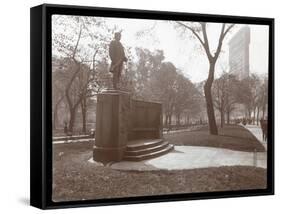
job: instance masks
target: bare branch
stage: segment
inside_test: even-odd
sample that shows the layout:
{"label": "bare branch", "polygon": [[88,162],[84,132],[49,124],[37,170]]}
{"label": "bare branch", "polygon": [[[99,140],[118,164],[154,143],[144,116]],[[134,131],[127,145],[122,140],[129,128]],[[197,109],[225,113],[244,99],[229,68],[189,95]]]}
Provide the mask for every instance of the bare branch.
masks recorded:
{"label": "bare branch", "polygon": [[73,104],[70,97],[69,92],[72,84],[77,75],[80,71],[81,67],[81,65],[82,64],[78,63],[78,67],[72,76],[66,87],[65,91],[65,95],[68,102],[71,107]]}
{"label": "bare branch", "polygon": [[81,23],[79,32],[78,37],[76,43],[76,44],[73,51],[72,58],[75,62],[76,64],[77,62],[75,58],[75,57],[77,50],[80,40],[82,32],[82,25]]}
{"label": "bare branch", "polygon": [[220,35],[217,49],[214,57],[215,59],[215,61],[218,57],[221,51],[223,41],[227,33],[233,28],[235,24],[232,24],[227,27],[225,31],[225,28],[226,24],[223,24],[222,26]]}
{"label": "bare branch", "polygon": [[219,40],[217,48],[215,53],[214,60],[218,60],[217,59],[221,51],[222,44],[224,37],[225,22],[224,24],[223,22],[220,35],[219,38]]}
{"label": "bare branch", "polygon": [[99,50],[98,48],[97,48],[93,56],[92,65],[93,63],[93,71],[94,73],[96,69],[95,68],[96,60],[96,56]]}
{"label": "bare branch", "polygon": [[201,23],[202,30],[204,41],[204,47],[206,51],[207,56],[210,62],[213,58],[213,57],[210,52],[209,46],[208,35],[207,37],[206,27],[206,23],[202,23],[201,21],[200,25]]}
{"label": "bare branch", "polygon": [[209,43],[206,30],[206,23],[202,23],[202,22],[200,23],[203,35],[203,41],[199,34],[195,31],[195,29],[190,26],[187,25],[181,22],[177,21],[176,23],[186,28],[192,32],[199,41],[201,45],[202,45],[205,50],[207,56],[210,62],[213,58],[213,57],[210,52],[209,45]]}
{"label": "bare branch", "polygon": [[205,45],[203,41],[199,35],[192,27],[185,24],[179,21],[176,21],[176,23],[190,30],[196,37],[199,41],[204,48],[205,46]]}
{"label": "bare branch", "polygon": [[225,37],[228,32],[236,25],[234,24],[230,24],[232,25],[229,25],[227,29],[225,31],[223,37]]}

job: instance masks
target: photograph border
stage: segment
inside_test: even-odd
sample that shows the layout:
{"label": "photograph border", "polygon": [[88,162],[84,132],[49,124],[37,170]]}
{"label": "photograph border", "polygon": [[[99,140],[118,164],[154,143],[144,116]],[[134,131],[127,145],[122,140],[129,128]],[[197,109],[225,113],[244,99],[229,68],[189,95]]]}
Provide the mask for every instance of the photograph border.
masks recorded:
{"label": "photograph border", "polygon": [[[110,205],[160,202],[190,200],[224,198],[248,196],[270,195],[274,195],[274,19],[269,18],[238,16],[217,15],[190,13],[140,10],[110,8],[79,6],[65,5],[43,4],[30,9],[30,115],[30,204],[41,209],[46,209]],[[227,23],[267,25],[269,29],[268,82],[269,80],[268,99],[268,129],[267,172],[267,189],[261,189],[212,192],[144,196],[120,198],[55,202],[52,201],[52,99],[52,50],[51,39],[52,27],[51,16],[58,15],[65,15],[94,16],[122,18],[129,18],[163,20],[200,21],[208,22]]]}

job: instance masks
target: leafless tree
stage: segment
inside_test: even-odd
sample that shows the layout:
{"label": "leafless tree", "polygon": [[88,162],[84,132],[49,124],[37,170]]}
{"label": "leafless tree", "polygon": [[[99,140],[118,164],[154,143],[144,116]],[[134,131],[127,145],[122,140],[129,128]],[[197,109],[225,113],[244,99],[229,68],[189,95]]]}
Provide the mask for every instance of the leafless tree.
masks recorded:
{"label": "leafless tree", "polygon": [[[95,89],[96,84],[94,82],[96,79],[96,62],[99,54],[99,59],[105,58],[106,46],[110,39],[110,35],[112,32],[107,28],[102,19],[91,17],[61,16],[53,22],[57,30],[53,30],[53,50],[59,52],[63,57],[67,59],[68,67],[66,71],[68,75],[65,84],[64,94],[68,105],[69,115],[68,131],[73,132],[78,107],[80,106],[82,115],[83,131],[84,133],[86,130],[86,122],[87,100]],[[101,28],[108,33],[101,34],[97,29]]]}
{"label": "leafless tree", "polygon": [[213,94],[214,106],[220,113],[220,117],[221,121],[220,123],[221,127],[223,127],[225,123],[225,114],[227,118],[227,124],[231,123],[230,122],[230,116],[231,112],[235,109],[235,104],[237,103],[236,96],[236,91],[238,88],[238,81],[235,76],[232,75],[228,73],[224,72],[221,76],[221,77],[215,80],[214,81],[212,93]]}
{"label": "leafless tree", "polygon": [[234,26],[234,24],[227,24],[223,23],[221,27],[220,33],[217,46],[214,53],[210,48],[208,36],[207,31],[207,23],[203,22],[197,23],[178,21],[176,21],[177,26],[185,31],[191,32],[194,37],[198,40],[204,51],[207,57],[209,64],[209,68],[208,77],[205,83],[204,87],[204,91],[206,103],[207,112],[209,125],[209,130],[210,134],[216,135],[218,134],[218,130],[215,118],[211,89],[214,80],[215,66],[222,49],[223,42],[226,36],[229,32]]}

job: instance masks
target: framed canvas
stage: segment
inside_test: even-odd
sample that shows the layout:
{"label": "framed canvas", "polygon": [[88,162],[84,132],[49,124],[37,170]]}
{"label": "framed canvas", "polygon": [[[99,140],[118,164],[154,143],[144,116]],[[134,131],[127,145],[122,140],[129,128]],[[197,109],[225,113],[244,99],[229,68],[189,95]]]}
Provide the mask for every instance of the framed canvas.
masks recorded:
{"label": "framed canvas", "polygon": [[274,18],[245,17],[105,8],[44,4],[31,8],[31,128],[30,199],[31,205],[42,209],[155,202],[232,197],[270,195],[274,194]]}

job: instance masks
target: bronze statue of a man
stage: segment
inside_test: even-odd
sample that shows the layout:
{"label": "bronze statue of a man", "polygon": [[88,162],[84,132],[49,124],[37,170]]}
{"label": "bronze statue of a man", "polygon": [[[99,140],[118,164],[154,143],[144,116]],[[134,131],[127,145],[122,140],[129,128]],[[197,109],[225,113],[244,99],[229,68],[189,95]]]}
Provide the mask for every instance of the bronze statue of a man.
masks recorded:
{"label": "bronze statue of a man", "polygon": [[121,37],[121,33],[120,32],[116,32],[114,35],[114,40],[112,41],[111,42],[109,46],[109,53],[111,61],[110,72],[113,73],[113,88],[116,89],[119,87],[120,78],[123,67],[123,62],[126,62],[127,60],[126,56],[125,55],[124,48],[121,43],[120,41]]}

